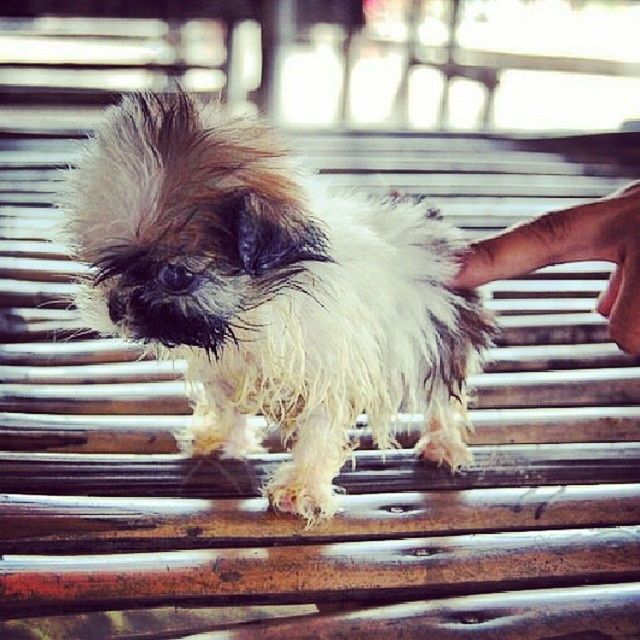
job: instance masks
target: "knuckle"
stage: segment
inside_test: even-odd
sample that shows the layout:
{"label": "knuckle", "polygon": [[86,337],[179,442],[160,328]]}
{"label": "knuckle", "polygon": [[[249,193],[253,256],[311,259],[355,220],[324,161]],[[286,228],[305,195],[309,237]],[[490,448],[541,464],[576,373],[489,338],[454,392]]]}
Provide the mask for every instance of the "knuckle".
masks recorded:
{"label": "knuckle", "polygon": [[495,250],[493,248],[489,243],[476,243],[472,245],[473,254],[474,253],[477,260],[486,268],[493,269],[497,262]]}
{"label": "knuckle", "polygon": [[533,240],[539,244],[551,247],[554,245],[563,243],[570,238],[573,231],[571,218],[563,212],[559,213],[553,213],[544,215],[535,220],[530,227],[530,232]]}

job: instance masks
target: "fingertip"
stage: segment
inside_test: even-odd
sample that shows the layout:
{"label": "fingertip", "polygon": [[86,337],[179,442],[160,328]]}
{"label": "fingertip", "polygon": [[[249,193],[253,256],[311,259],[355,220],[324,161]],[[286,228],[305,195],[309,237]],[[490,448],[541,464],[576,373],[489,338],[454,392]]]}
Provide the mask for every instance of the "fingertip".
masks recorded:
{"label": "fingertip", "polygon": [[622,269],[618,266],[616,266],[605,289],[601,293],[598,298],[596,309],[599,314],[608,319],[618,296],[622,281]]}
{"label": "fingertip", "polygon": [[474,268],[474,260],[470,249],[459,256],[458,263],[458,268],[456,273],[448,283],[448,284],[454,288],[471,288],[477,285],[477,274]]}
{"label": "fingertip", "polygon": [[605,304],[603,300],[598,299],[596,307],[596,312],[603,317],[608,319],[611,312],[611,308]]}

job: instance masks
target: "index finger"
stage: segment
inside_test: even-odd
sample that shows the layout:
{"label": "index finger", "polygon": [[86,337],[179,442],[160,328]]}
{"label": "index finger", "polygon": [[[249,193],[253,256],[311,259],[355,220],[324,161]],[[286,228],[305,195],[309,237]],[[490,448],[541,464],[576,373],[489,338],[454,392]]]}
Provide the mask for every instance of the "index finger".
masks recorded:
{"label": "index finger", "polygon": [[610,248],[598,246],[605,215],[616,209],[613,199],[607,199],[546,214],[526,223],[518,225],[498,235],[475,243],[462,258],[462,267],[451,283],[455,287],[474,287],[493,280],[517,276],[542,267],[563,262],[595,259],[600,260],[610,260],[614,258]]}

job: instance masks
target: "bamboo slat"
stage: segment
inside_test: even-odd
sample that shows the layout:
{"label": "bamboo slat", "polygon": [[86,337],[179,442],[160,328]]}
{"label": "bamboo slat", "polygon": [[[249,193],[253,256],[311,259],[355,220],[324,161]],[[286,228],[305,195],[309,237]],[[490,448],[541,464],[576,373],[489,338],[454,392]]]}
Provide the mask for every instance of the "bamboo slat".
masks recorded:
{"label": "bamboo slat", "polygon": [[259,636],[262,640],[303,639],[333,640],[337,638],[358,638],[364,640],[392,640],[427,637],[431,640],[521,640],[525,638],[535,640],[579,639],[626,640],[637,634],[640,599],[640,583],[619,584],[521,591],[459,597],[408,603],[324,616],[307,616],[303,618],[236,625],[206,634],[207,640],[249,640]]}
{"label": "bamboo slat", "polygon": [[[0,449],[7,451],[29,451],[107,453],[177,453],[179,449],[175,434],[188,426],[189,415],[146,416],[142,415],[104,415],[21,413],[1,413],[0,418]],[[640,440],[640,407],[612,407],[579,407],[470,410],[470,417],[474,425],[474,431],[469,437],[469,443],[479,445],[568,443],[573,442],[619,442]],[[399,444],[405,448],[412,448],[419,438],[424,421],[423,416],[401,416],[401,426],[396,435]],[[366,427],[359,426],[351,431],[351,437],[358,440],[358,449],[375,449],[372,434]],[[266,433],[263,445],[269,452],[281,452],[283,448],[280,436],[276,431]],[[265,428],[264,420],[256,416],[253,420],[257,428]],[[366,424],[366,415],[361,423]]]}
{"label": "bamboo slat", "polygon": [[[216,457],[192,458],[182,455],[157,454],[149,455],[0,452],[0,491],[11,493],[27,493],[59,495],[153,496],[218,497],[248,497],[260,495],[261,486],[279,464],[289,459],[289,454],[251,454],[244,460],[220,459]],[[508,486],[531,486],[561,484],[588,484],[640,482],[640,442],[477,446],[471,448],[475,459],[473,463],[454,474],[447,468],[416,460],[412,451],[398,450],[384,452],[363,450],[355,452],[355,468],[350,460],[344,467],[335,483],[350,493],[372,493],[396,491],[421,491],[427,489],[457,489]]]}
{"label": "bamboo slat", "polygon": [[73,608],[109,607],[116,603],[124,607],[170,603],[287,602],[292,603],[342,600],[344,591],[363,597],[421,597],[482,591],[638,580],[640,576],[640,527],[619,527],[536,532],[512,532],[314,545],[262,547],[106,555],[56,556],[5,554],[0,561],[0,609],[6,616]]}
{"label": "bamboo slat", "polygon": [[58,496],[18,494],[0,494],[0,549],[4,552],[19,549],[24,553],[45,553],[89,551],[142,550],[212,546],[268,545],[296,541],[315,542],[382,539],[421,535],[436,535],[559,528],[598,527],[637,524],[640,513],[640,484],[612,484],[608,485],[569,485],[540,487],[476,488],[453,492],[431,491],[339,496],[340,511],[332,520],[308,529],[301,519],[269,511],[265,498],[223,499]]}

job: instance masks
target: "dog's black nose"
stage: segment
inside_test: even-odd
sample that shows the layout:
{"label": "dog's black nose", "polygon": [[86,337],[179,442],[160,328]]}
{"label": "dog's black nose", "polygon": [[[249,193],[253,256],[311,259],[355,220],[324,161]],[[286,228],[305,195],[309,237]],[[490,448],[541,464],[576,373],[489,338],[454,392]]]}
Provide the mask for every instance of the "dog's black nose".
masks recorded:
{"label": "dog's black nose", "polygon": [[163,289],[169,293],[175,294],[184,293],[189,290],[195,279],[195,274],[184,267],[180,265],[166,264],[160,270],[158,274],[158,280]]}
{"label": "dog's black nose", "polygon": [[120,299],[113,291],[109,296],[107,304],[110,320],[115,324],[119,323],[124,317],[126,312],[126,306]]}

